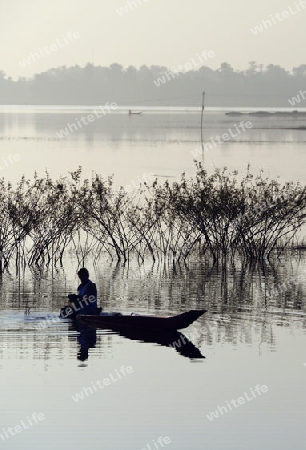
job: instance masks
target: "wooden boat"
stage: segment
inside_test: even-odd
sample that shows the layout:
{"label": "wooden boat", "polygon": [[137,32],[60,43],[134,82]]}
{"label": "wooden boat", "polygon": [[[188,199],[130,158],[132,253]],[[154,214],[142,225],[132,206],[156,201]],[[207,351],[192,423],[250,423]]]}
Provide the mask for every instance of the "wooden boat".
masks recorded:
{"label": "wooden boat", "polygon": [[247,113],[236,111],[229,111],[231,112],[226,112],[225,115],[232,116],[236,116],[247,115]]}
{"label": "wooden boat", "polygon": [[78,315],[77,319],[86,324],[116,331],[126,328],[149,330],[174,331],[185,328],[192,324],[196,320],[206,312],[206,310],[191,310],[172,317],[160,317],[154,316],[132,315]]}
{"label": "wooden boat", "polygon": [[132,115],[139,115],[143,113],[143,111],[135,111],[129,110],[129,113],[127,114]]}

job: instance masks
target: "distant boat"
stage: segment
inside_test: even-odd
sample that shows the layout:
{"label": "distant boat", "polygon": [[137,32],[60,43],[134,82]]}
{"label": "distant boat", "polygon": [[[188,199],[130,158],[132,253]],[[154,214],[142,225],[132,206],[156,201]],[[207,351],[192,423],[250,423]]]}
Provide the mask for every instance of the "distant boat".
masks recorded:
{"label": "distant boat", "polygon": [[249,113],[238,112],[235,111],[231,112],[226,112],[225,115],[234,116],[238,116],[247,114]]}
{"label": "distant boat", "polygon": [[135,111],[129,110],[128,114],[131,115],[138,115],[143,113],[143,111]]}
{"label": "distant boat", "polygon": [[171,178],[175,178],[175,176],[173,175],[164,175],[156,174],[152,174],[152,176],[157,177]]}

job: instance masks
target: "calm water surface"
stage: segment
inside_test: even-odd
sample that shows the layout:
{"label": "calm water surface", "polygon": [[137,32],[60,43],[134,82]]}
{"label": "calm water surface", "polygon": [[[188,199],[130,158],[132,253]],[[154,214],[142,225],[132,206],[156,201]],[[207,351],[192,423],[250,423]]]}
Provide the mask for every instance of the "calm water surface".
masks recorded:
{"label": "calm water surface", "polygon": [[[59,307],[65,304],[65,295],[76,288],[75,261],[65,261],[65,269],[36,273],[24,272],[20,277],[6,274],[1,283],[1,317],[0,321],[2,398],[1,429],[17,425],[35,412],[44,414],[44,420],[1,443],[4,448],[89,449],[148,449],[159,436],[168,436],[172,442],[165,447],[181,450],[220,449],[305,449],[306,339],[306,263],[296,254],[289,260],[262,268],[249,268],[239,264],[228,267],[212,267],[210,263],[192,261],[186,266],[145,265],[142,269],[117,267],[107,261],[101,261],[91,272],[98,286],[100,303],[105,309],[161,315],[174,314],[191,309],[206,308],[208,313],[183,332],[206,359],[191,359],[168,346],[134,340],[100,329],[95,336],[87,336],[87,341],[66,321],[57,321]],[[245,395],[249,398],[246,403],[211,420],[207,417],[220,406]],[[89,358],[83,362],[77,358],[82,346],[91,345],[96,337],[96,345],[89,349]],[[268,391],[252,398],[251,391],[258,385],[267,385]],[[97,387],[96,382],[107,377],[113,381],[102,389]],[[132,372],[119,378],[121,366],[131,367]],[[76,402],[72,397],[83,391],[84,398]]]}
{"label": "calm water surface", "polygon": [[[156,450],[157,438],[169,436],[171,442],[163,447],[178,450],[301,450],[305,448],[306,388],[306,265],[303,255],[291,254],[263,267],[248,267],[240,261],[226,267],[215,266],[209,261],[190,259],[186,265],[154,264],[147,260],[142,268],[134,264],[128,269],[107,260],[86,262],[98,287],[100,304],[105,310],[162,315],[175,314],[191,309],[207,309],[208,313],[183,332],[192,355],[202,355],[206,358],[190,359],[181,348],[172,349],[167,342],[160,346],[158,335],[150,344],[102,330],[81,334],[66,321],[57,321],[59,308],[66,303],[66,295],[78,286],[76,272],[78,265],[73,254],[67,254],[64,267],[16,272],[14,267],[0,279],[0,373],[1,381],[0,446],[6,449],[55,449]],[[63,175],[81,165],[87,177],[94,170],[106,176],[115,173],[115,183],[125,185],[147,173],[175,179],[184,171],[191,176],[194,172],[192,150],[199,146],[199,112],[149,112],[131,117],[122,112],[106,116],[60,140],[55,133],[89,111],[58,108],[43,110],[2,108],[0,115],[0,162],[10,154],[19,154],[21,159],[0,172],[8,180],[17,181],[24,172],[30,179],[36,169],[41,176],[46,169],[53,176]],[[223,166],[244,171],[249,162],[255,171],[265,167],[268,175],[305,182],[305,118],[252,117],[253,128],[205,154],[205,164],[208,170]],[[220,110],[205,113],[205,140],[224,133],[245,118],[225,116]],[[243,396],[251,399],[231,410],[227,403]],[[7,434],[9,427],[19,426],[22,422],[29,426],[14,436]],[[34,412],[44,414],[44,419],[30,427],[28,422]],[[101,389],[95,383],[109,377],[110,384]],[[256,385],[267,386],[267,391],[259,395],[255,390]],[[122,366],[131,368],[131,373],[119,377]],[[89,358],[82,362],[78,356],[87,349]],[[72,398],[83,392],[84,398],[76,401]]]}
{"label": "calm water surface", "polygon": [[[194,173],[194,157],[191,152],[200,146],[200,119],[199,112],[165,111],[161,113],[146,111],[142,114],[129,117],[126,112],[111,113],[71,133],[61,140],[56,133],[90,113],[92,109],[74,110],[65,108],[59,109],[33,110],[29,108],[25,110],[1,108],[0,113],[0,161],[11,153],[20,155],[20,161],[5,168],[0,175],[13,180],[19,179],[22,173],[31,178],[36,169],[41,176],[46,169],[53,176],[64,175],[82,165],[85,176],[90,176],[93,170],[106,176],[115,174],[115,183],[125,185],[142,178],[144,173],[152,173],[162,180],[166,177],[178,178],[184,170],[189,176]],[[288,117],[226,116],[224,111],[209,111],[205,113],[204,132],[204,142],[214,140],[213,148],[205,153],[205,167],[210,171],[217,167],[227,167],[232,170],[237,169],[244,174],[248,163],[254,172],[264,168],[268,176],[279,176],[284,180],[292,179],[306,182],[305,168],[306,116]],[[236,134],[235,128],[243,120],[252,122],[253,127],[218,146],[215,136],[227,133],[230,128]]]}

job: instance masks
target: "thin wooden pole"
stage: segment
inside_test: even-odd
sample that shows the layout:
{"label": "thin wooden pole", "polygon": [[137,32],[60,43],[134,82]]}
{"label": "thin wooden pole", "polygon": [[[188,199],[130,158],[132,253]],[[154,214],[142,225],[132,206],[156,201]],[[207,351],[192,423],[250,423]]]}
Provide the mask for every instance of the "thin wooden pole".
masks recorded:
{"label": "thin wooden pole", "polygon": [[21,259],[20,250],[20,246],[21,244],[19,239],[18,246],[18,294],[19,306],[20,308],[21,298]]}
{"label": "thin wooden pole", "polygon": [[202,165],[204,165],[204,150],[203,133],[203,120],[204,116],[205,100],[205,91],[203,91],[202,96],[202,104],[201,121],[201,139],[202,157]]}

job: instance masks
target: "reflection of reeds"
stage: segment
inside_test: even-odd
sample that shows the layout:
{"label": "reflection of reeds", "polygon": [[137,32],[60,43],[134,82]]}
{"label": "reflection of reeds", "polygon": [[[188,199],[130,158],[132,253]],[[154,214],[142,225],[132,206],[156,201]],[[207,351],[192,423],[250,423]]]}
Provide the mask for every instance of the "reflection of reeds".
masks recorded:
{"label": "reflection of reeds", "polygon": [[91,180],[81,181],[81,169],[71,173],[69,178],[51,179],[48,174],[43,178],[34,177],[33,182],[22,178],[14,190],[10,183],[0,180],[1,221],[0,226],[0,272],[6,269],[13,258],[26,260],[31,265],[44,263],[61,264],[65,250],[72,243],[80,261],[84,262],[89,253],[99,254],[105,252],[119,260],[128,261],[133,254],[141,262],[148,253],[153,260],[163,255],[177,260],[184,259],[197,249],[212,255],[215,260],[240,253],[250,261],[261,260],[288,246],[305,221],[305,190],[299,183],[287,182],[282,187],[278,181],[265,178],[261,174],[255,177],[248,172],[240,182],[235,171],[232,175],[218,169],[210,176],[198,162],[196,176],[188,181],[183,173],[180,181],[171,184],[167,181],[161,186],[155,181],[152,186],[143,185],[136,196],[126,193],[123,189],[115,191],[111,177],[104,181],[97,173]]}

